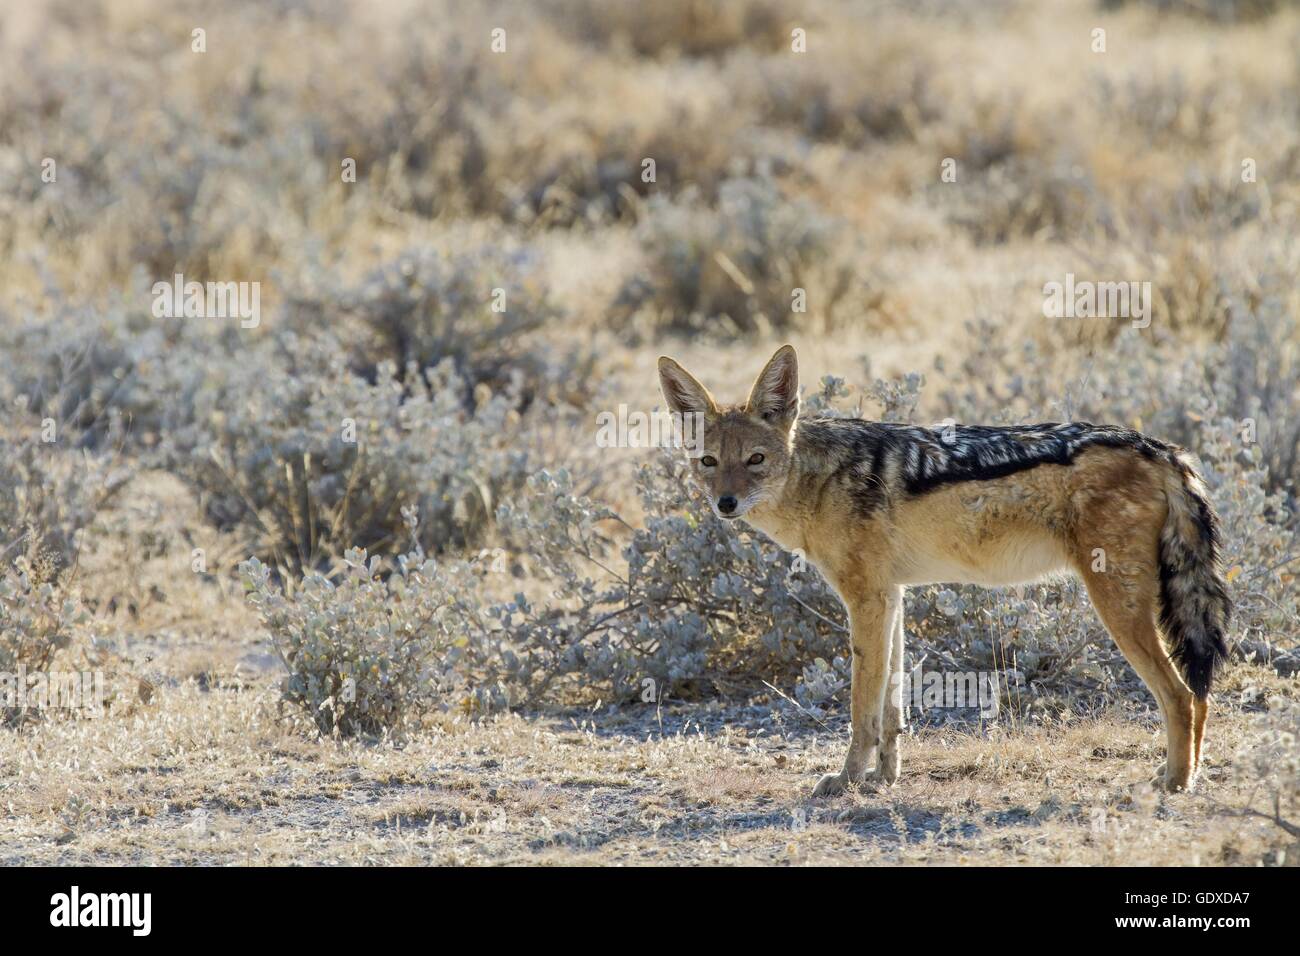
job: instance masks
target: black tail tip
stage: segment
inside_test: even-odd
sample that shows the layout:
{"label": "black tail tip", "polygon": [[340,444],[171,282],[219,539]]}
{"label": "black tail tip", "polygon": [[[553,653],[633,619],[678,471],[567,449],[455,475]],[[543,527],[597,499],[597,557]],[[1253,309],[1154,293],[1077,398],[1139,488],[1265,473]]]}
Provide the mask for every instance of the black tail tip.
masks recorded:
{"label": "black tail tip", "polygon": [[1184,676],[1190,689],[1196,698],[1203,701],[1207,699],[1211,690],[1216,676],[1217,668],[1213,662],[1196,662],[1198,663],[1184,667]]}
{"label": "black tail tip", "polygon": [[1229,656],[1222,635],[1215,634],[1205,641],[1188,642],[1180,647],[1174,657],[1190,690],[1199,700],[1205,700],[1209,695],[1216,677]]}

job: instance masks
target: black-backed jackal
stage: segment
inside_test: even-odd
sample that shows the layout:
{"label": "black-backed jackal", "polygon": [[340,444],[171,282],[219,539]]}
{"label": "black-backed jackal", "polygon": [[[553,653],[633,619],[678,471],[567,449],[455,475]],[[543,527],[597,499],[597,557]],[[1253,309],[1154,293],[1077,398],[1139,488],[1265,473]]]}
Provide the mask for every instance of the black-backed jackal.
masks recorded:
{"label": "black-backed jackal", "polygon": [[[659,359],[660,386],[672,412],[704,414],[702,454],[691,465],[719,518],[744,520],[788,549],[801,549],[835,588],[849,611],[852,648],[851,741],[843,770],[821,778],[812,795],[829,795],[867,779],[893,784],[900,771],[901,692],[903,660],[903,589],[910,584],[949,582],[999,586],[1071,571],[1080,575],[1109,633],[1156,698],[1168,731],[1164,785],[1171,790],[1190,788],[1201,758],[1209,692],[1216,670],[1226,657],[1225,633],[1231,606],[1218,565],[1218,525],[1201,480],[1185,451],[1129,429],[1080,423],[934,429],[839,418],[798,420],[799,390],[796,354],[789,345],[780,348],[760,373],[744,405],[721,406],[697,380],[669,357]],[[1104,555],[1104,571],[1094,570],[1098,553]]]}

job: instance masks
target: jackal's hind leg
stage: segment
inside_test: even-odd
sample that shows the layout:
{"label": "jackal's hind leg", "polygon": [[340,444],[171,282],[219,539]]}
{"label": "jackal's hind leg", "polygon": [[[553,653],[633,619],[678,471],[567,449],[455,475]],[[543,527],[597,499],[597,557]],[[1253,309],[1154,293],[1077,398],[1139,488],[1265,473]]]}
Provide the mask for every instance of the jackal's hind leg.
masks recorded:
{"label": "jackal's hind leg", "polygon": [[1086,569],[1084,576],[1092,601],[1109,632],[1125,657],[1155,697],[1166,727],[1167,757],[1164,767],[1163,784],[1170,791],[1190,789],[1196,768],[1195,697],[1180,676],[1161,639],[1156,623],[1156,603],[1158,582],[1152,563],[1108,551],[1106,571],[1096,572]]}
{"label": "jackal's hind leg", "polygon": [[1208,700],[1193,698],[1193,774],[1199,772],[1202,760],[1202,749],[1208,712]]}

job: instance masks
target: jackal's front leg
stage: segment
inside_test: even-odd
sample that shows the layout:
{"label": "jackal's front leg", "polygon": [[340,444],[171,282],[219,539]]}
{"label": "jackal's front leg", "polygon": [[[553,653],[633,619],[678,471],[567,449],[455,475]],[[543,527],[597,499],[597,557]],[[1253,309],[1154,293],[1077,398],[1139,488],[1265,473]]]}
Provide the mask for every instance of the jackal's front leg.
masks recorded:
{"label": "jackal's front leg", "polygon": [[883,711],[882,738],[875,774],[885,783],[892,784],[897,780],[901,767],[899,751],[899,738],[904,727],[907,708],[905,695],[904,652],[904,616],[901,588],[899,598],[895,606],[890,631],[891,650],[888,671],[888,684]]}
{"label": "jackal's front leg", "polygon": [[896,589],[853,595],[846,600],[850,616],[852,648],[851,701],[852,736],[844,767],[840,773],[826,775],[818,783],[813,793],[814,798],[840,793],[846,786],[863,782],[868,767],[875,762],[882,735],[882,721],[889,676],[895,616],[900,607],[900,593]]}

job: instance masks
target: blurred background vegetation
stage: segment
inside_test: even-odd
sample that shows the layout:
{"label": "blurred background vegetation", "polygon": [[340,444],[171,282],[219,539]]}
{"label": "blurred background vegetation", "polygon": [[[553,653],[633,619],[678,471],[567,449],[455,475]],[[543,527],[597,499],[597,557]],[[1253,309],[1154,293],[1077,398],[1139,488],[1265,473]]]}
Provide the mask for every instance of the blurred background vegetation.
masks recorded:
{"label": "blurred background vegetation", "polygon": [[[827,413],[994,422],[1074,417],[1136,425],[1201,454],[1228,524],[1245,636],[1270,655],[1294,650],[1297,447],[1297,204],[1300,188],[1300,10],[1283,2],[850,2],[547,0],[532,3],[39,1],[8,8],[0,28],[0,431],[7,451],[1,502],[14,631],[76,646],[67,635],[152,635],[151,613],[202,631],[214,607],[243,607],[233,583],[240,559],[263,618],[222,625],[238,647],[272,635],[312,716],[363,659],[396,675],[374,683],[376,719],[348,714],[348,729],[373,731],[406,719],[400,700],[471,709],[634,694],[647,674],[687,694],[747,692],[765,678],[799,684],[806,706],[837,706],[838,606],[813,573],[802,585],[770,543],[714,526],[669,463],[594,447],[597,411],[658,404],[653,356],[672,351],[724,395],[739,393],[778,340],[799,346],[809,397]],[[919,590],[912,621],[922,647],[1003,666],[985,620],[972,637],[936,608],[979,608],[1030,645],[1022,675],[1059,711],[1142,694],[1114,650],[1079,650],[1102,633],[1079,591],[1021,590],[1011,602]],[[1152,324],[1043,318],[1042,286],[1069,273],[1105,281],[1150,281]],[[149,288],[179,272],[189,280],[261,282],[263,322],[154,317]],[[179,523],[146,536],[113,517],[146,502]],[[393,597],[409,571],[446,599],[435,609]],[[66,618],[45,588],[74,592],[95,614]],[[397,643],[375,649],[372,628],[347,624],[360,607]],[[386,558],[372,575],[353,547]],[[438,633],[416,654],[409,636]],[[38,441],[51,419],[59,440]]]}

